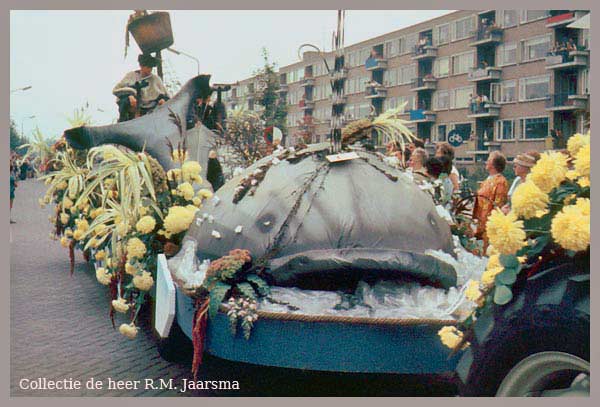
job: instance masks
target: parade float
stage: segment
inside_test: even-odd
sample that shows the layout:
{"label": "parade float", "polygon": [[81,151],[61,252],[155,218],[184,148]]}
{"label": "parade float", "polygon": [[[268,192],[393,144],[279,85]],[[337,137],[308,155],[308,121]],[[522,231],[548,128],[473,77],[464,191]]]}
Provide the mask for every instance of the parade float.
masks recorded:
{"label": "parade float", "polygon": [[[413,136],[395,111],[347,124],[343,120],[343,33],[338,28],[335,65],[331,71],[333,105],[331,142],[281,147],[244,170],[214,193],[204,181],[208,152],[217,136],[199,123],[187,129],[194,100],[209,93],[209,75],[201,75],[189,81],[176,96],[144,117],[108,126],[80,126],[65,131],[66,144],[55,160],[59,170],[44,177],[50,187],[42,203],[56,203],[55,234],[70,251],[72,266],[75,249],[80,249],[94,263],[97,280],[110,288],[112,322],[124,318],[118,330],[128,338],[136,338],[138,313],[149,296],[154,301],[154,324],[162,356],[173,358],[181,350],[181,339],[193,341],[193,374],[197,374],[204,353],[237,362],[317,371],[414,374],[452,372],[458,367],[464,394],[532,395],[557,388],[570,394],[589,390],[589,136],[573,136],[568,152],[547,152],[515,195],[513,210],[507,215],[495,211],[489,222],[490,257],[475,255],[463,247],[463,236],[454,236],[456,220],[404,171],[390,165],[361,145],[375,134],[404,146]],[[543,358],[523,371],[513,369],[530,355]],[[523,376],[533,369],[539,376]],[[531,385],[516,388],[514,381]]]}

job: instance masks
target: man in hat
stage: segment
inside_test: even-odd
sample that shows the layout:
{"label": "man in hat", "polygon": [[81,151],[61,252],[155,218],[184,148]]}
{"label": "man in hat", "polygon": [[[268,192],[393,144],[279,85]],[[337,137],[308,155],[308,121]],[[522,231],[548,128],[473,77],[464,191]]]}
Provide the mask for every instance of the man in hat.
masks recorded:
{"label": "man in hat", "polygon": [[511,210],[511,202],[512,196],[517,187],[523,182],[540,157],[539,153],[535,151],[531,151],[526,153],[520,154],[513,160],[513,164],[514,172],[516,176],[508,192],[508,203],[502,207],[502,211],[506,214]]}
{"label": "man in hat", "polygon": [[159,63],[157,59],[148,54],[141,54],[138,58],[140,69],[127,73],[123,79],[113,88],[113,93],[117,98],[117,103],[119,107],[119,122],[128,120],[145,114],[153,110],[156,106],[161,105],[169,99],[168,93],[160,77],[152,73],[152,69]]}

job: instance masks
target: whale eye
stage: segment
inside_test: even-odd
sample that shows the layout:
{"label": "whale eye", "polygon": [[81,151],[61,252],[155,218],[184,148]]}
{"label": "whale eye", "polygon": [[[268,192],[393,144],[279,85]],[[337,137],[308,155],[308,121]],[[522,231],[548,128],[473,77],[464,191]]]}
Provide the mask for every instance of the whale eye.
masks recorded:
{"label": "whale eye", "polygon": [[272,214],[265,214],[256,220],[256,225],[259,230],[264,233],[266,233],[270,231],[273,227],[275,223],[275,216]]}

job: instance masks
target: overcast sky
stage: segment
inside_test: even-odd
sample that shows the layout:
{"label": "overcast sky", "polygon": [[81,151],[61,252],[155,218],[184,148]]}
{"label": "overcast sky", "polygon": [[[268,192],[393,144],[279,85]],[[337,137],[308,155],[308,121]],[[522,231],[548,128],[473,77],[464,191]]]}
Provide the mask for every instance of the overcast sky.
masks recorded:
{"label": "overcast sky", "polygon": [[[27,136],[37,125],[46,137],[56,137],[69,127],[66,117],[72,115],[73,110],[88,102],[95,124],[108,124],[117,116],[117,108],[111,90],[126,72],[137,68],[138,47],[132,37],[126,60],[124,56],[126,22],[131,11],[58,11],[12,11],[10,21],[10,90],[32,85],[30,90],[11,92],[11,116],[20,129],[22,125]],[[196,56],[200,61],[200,72],[212,74],[212,82],[232,82],[246,78],[262,65],[261,48],[266,46],[272,61],[281,66],[296,62],[298,46],[306,42],[330,50],[331,34],[336,25],[336,11],[263,11],[170,11],[174,38],[173,48]],[[361,11],[347,11],[346,18],[345,43],[348,45],[448,13],[448,10],[429,10]],[[163,57],[182,84],[196,74],[197,66],[193,60],[163,51]]]}

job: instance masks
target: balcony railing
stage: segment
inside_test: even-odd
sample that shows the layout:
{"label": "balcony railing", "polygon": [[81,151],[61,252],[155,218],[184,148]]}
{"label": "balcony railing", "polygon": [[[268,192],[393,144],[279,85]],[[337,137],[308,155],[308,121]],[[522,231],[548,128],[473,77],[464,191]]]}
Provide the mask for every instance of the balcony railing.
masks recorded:
{"label": "balcony railing", "polygon": [[574,93],[564,93],[550,94],[546,100],[546,109],[555,110],[567,110],[586,109],[587,103],[587,95],[578,95]]}
{"label": "balcony railing", "polygon": [[437,55],[437,48],[432,46],[431,44],[426,44],[428,45],[418,45],[414,46],[413,51],[412,59],[417,60],[431,58],[435,58]]}
{"label": "balcony railing", "polygon": [[548,53],[546,57],[546,69],[559,69],[565,67],[565,68],[573,66],[583,66],[588,65],[589,51],[582,47],[578,46],[579,49],[570,51],[564,50]]}
{"label": "balcony railing", "polygon": [[471,43],[472,46],[481,45],[496,42],[501,42],[503,34],[503,28],[496,26],[486,26],[480,28],[476,31],[472,32],[473,36],[473,39]]}
{"label": "balcony railing", "polygon": [[409,121],[426,122],[435,122],[435,119],[436,115],[434,112],[424,109],[412,109],[414,110],[409,110]]}
{"label": "balcony railing", "polygon": [[379,56],[374,58],[370,57],[366,60],[365,64],[365,68],[367,71],[371,71],[382,70],[387,69],[387,59]]}
{"label": "balcony railing", "polygon": [[384,98],[387,96],[387,90],[384,86],[380,85],[378,86],[367,86],[365,89],[365,97],[369,99]]}
{"label": "balcony railing", "polygon": [[498,116],[500,113],[500,105],[494,103],[486,102],[481,104],[475,103],[471,103],[469,110],[469,117],[485,117]]}
{"label": "balcony railing", "polygon": [[414,78],[412,82],[411,83],[411,89],[415,91],[424,90],[435,90],[437,86],[437,80],[436,78],[431,76],[432,77],[428,77]]}
{"label": "balcony railing", "polygon": [[486,68],[474,68],[470,69],[468,76],[468,81],[476,81],[495,80],[499,80],[501,76],[501,68],[495,67],[488,67]]}

